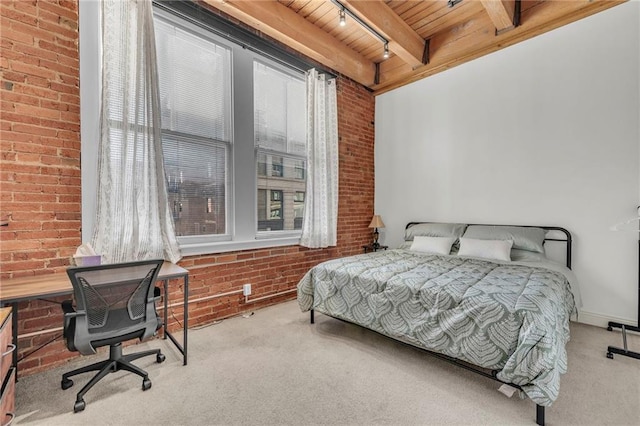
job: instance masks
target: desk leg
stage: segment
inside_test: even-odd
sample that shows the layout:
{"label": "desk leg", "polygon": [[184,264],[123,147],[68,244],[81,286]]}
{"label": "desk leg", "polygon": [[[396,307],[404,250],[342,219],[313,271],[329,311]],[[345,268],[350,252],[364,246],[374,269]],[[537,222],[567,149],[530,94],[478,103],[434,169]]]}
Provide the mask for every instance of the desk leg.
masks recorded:
{"label": "desk leg", "polygon": [[164,300],[164,311],[163,315],[164,315],[163,335],[163,339],[166,340],[167,338],[168,315],[168,302],[169,298],[168,289],[168,281],[166,278],[164,281],[164,288],[163,292]]}
{"label": "desk leg", "polygon": [[189,308],[188,304],[189,292],[189,279],[188,275],[184,275],[184,303],[183,307],[184,317],[183,322],[184,320],[183,329],[183,365],[187,365],[188,331],[188,312]]}
{"label": "desk leg", "polygon": [[12,337],[13,343],[15,347],[12,354],[12,364],[15,368],[15,381],[18,382],[18,302],[14,302],[11,304],[12,308]]}
{"label": "desk leg", "polygon": [[183,355],[183,365],[187,366],[188,326],[188,298],[189,294],[188,287],[188,275],[184,275],[184,302],[183,310],[184,308],[183,325],[183,339],[182,346],[168,330],[168,306],[169,308],[168,299],[168,280],[164,280],[164,295],[165,293],[164,308],[165,309],[164,316],[163,339],[169,338]]}

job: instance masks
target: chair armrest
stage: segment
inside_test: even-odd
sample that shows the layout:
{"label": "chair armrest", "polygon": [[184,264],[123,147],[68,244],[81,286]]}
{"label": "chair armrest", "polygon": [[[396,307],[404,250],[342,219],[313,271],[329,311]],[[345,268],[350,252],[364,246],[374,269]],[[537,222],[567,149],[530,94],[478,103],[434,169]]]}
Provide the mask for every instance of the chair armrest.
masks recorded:
{"label": "chair armrest", "polygon": [[64,300],[62,303],[62,309],[65,315],[68,314],[74,313],[75,312],[73,308],[72,301],[70,300]]}
{"label": "chair armrest", "polygon": [[62,309],[64,313],[64,322],[66,326],[72,317],[73,318],[83,315],[86,315],[86,312],[84,311],[79,312],[74,309],[71,300],[66,300],[62,302]]}
{"label": "chair armrest", "polygon": [[147,302],[149,302],[153,301],[154,302],[161,300],[161,289],[158,287],[154,287],[154,295],[152,299]]}

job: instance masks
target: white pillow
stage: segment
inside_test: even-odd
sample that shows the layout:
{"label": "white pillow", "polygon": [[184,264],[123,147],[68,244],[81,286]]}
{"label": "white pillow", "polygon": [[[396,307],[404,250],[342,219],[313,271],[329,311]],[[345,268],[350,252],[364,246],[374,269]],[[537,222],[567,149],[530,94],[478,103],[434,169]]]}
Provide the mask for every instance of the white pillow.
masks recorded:
{"label": "white pillow", "polygon": [[455,237],[442,237],[420,236],[415,236],[411,245],[410,250],[414,251],[448,255],[450,253],[451,247],[457,238]]}
{"label": "white pillow", "polygon": [[512,240],[485,240],[460,237],[460,248],[457,255],[464,256],[469,256],[497,260],[510,261],[510,253],[513,242]]}

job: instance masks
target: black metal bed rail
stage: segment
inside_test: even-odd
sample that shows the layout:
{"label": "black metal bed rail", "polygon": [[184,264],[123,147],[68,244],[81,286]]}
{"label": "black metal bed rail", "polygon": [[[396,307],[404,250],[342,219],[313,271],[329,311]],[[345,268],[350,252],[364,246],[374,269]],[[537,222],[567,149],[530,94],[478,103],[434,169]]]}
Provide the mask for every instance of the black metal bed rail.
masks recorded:
{"label": "black metal bed rail", "polygon": [[[436,357],[452,364],[463,368],[467,370],[485,377],[498,382],[512,387],[522,391],[522,386],[500,380],[497,376],[497,370],[487,370],[456,359],[447,355],[435,352],[429,350],[395,338],[388,336],[383,333],[368,328],[344,319],[331,316],[328,317],[369,330],[389,339],[393,340],[406,346],[420,351],[431,356]],[[542,426],[545,424],[545,407],[539,404],[536,404],[536,424]],[[315,321],[314,310],[310,309],[310,323],[314,325]]]}
{"label": "black metal bed rail", "polygon": [[[459,223],[462,225],[473,226],[483,226],[506,227],[536,228],[540,228],[546,231],[559,231],[565,235],[564,239],[559,238],[545,237],[544,241],[562,242],[566,243],[566,266],[571,270],[572,256],[572,237],[570,232],[566,229],[562,227],[556,226],[528,225],[516,225],[494,224]],[[436,224],[442,222],[410,222],[406,225],[405,229],[418,224],[427,224],[431,223]]]}

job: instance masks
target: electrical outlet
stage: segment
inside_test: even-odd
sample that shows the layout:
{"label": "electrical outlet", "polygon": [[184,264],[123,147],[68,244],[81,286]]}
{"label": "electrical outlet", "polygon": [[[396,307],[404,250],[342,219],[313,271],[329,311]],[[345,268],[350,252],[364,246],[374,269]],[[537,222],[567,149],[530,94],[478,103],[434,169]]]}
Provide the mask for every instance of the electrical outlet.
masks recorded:
{"label": "electrical outlet", "polygon": [[251,295],[251,284],[244,284],[243,287],[243,294],[244,296],[248,296]]}

